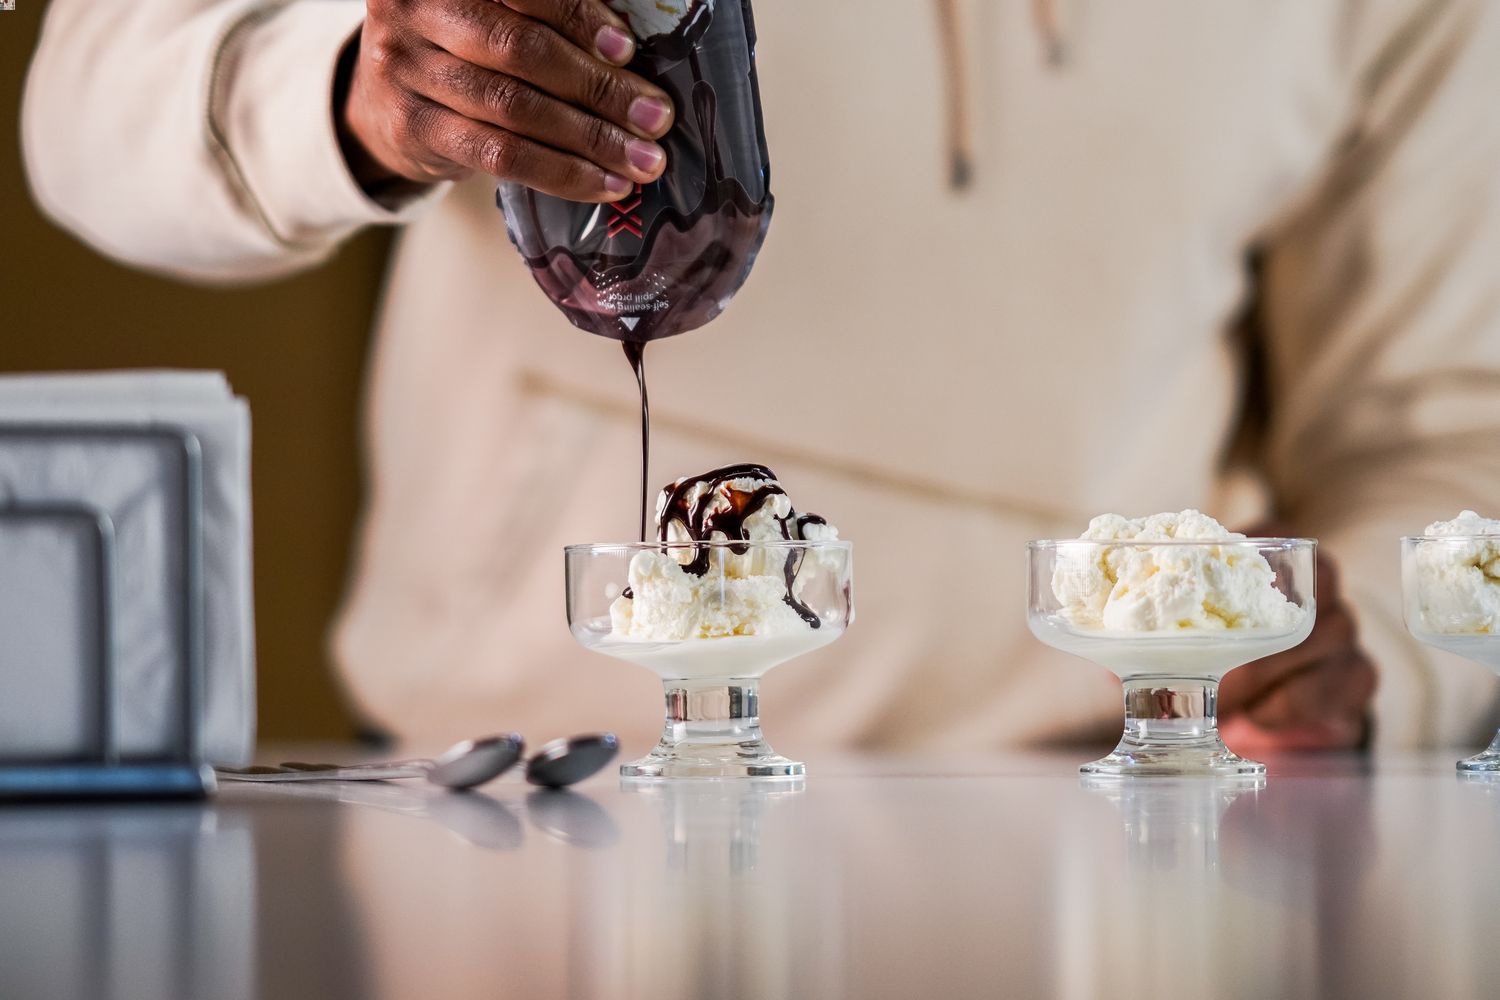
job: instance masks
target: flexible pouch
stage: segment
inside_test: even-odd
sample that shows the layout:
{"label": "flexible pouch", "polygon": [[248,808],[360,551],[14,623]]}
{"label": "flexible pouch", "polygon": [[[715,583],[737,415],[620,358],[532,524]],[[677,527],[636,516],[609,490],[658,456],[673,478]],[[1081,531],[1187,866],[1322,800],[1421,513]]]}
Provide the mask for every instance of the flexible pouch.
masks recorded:
{"label": "flexible pouch", "polygon": [[510,236],[542,289],[578,328],[620,341],[643,343],[693,330],[717,316],[746,280],[767,232],[773,205],[754,58],[755,35],[750,0],[610,0],[610,6],[627,19],[639,42],[631,69],[666,90],[676,109],[676,122],[662,141],[668,161],[662,177],[612,204],[577,203],[545,195],[513,183],[500,184],[497,197]]}

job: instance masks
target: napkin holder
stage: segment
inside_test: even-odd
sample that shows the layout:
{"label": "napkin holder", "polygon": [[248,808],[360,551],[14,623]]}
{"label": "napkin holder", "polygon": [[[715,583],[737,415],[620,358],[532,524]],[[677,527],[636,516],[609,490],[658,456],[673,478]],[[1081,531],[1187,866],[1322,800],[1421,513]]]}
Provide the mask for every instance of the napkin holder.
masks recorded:
{"label": "napkin holder", "polygon": [[[177,609],[169,628],[177,634],[165,645],[172,662],[163,664],[174,709],[166,714],[166,737],[150,748],[122,748],[119,614],[122,562],[115,512],[99,503],[76,497],[0,495],[0,533],[44,526],[70,533],[82,558],[53,567],[61,576],[73,572],[72,586],[61,579],[62,588],[87,596],[76,601],[75,646],[80,662],[44,665],[72,670],[81,682],[90,706],[75,713],[87,734],[70,752],[58,751],[55,735],[19,733],[22,743],[34,735],[42,751],[17,753],[12,739],[0,755],[0,799],[203,797],[215,784],[203,750],[204,626],[202,528],[203,491],[201,447],[197,436],[184,428],[162,425],[0,423],[0,446],[20,443],[43,448],[52,443],[71,442],[154,444],[177,460],[176,517],[166,517],[179,534],[172,571],[155,582],[170,591]],[[8,657],[24,658],[24,641],[15,641],[9,651],[0,645],[0,668]],[[44,633],[50,627],[44,613],[36,627]],[[92,635],[83,624],[91,616]]]}

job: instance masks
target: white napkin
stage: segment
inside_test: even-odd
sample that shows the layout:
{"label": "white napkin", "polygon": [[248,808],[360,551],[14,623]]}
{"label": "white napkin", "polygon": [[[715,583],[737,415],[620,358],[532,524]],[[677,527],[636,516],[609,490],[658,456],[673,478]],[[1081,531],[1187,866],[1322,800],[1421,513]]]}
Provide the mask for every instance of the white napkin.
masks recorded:
{"label": "white napkin", "polygon": [[[201,444],[204,677],[202,732],[206,754],[212,763],[243,764],[253,749],[255,714],[249,470],[249,411],[220,373],[145,371],[0,376],[0,426],[101,425],[144,431],[155,425],[186,429]],[[182,624],[180,465],[170,445],[147,437],[54,439],[0,437],[0,504],[75,500],[106,509],[115,521],[118,738],[122,753],[147,755],[171,752],[178,734]],[[97,660],[83,631],[93,620],[90,583],[78,579],[94,570],[85,535],[77,525],[0,522],[0,755],[84,753],[94,713],[92,686]]]}

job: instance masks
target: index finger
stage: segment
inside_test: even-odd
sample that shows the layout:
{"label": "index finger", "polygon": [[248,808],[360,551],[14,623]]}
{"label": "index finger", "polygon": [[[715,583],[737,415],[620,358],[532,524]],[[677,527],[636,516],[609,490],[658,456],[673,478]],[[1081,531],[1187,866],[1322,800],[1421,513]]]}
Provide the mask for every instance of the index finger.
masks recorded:
{"label": "index finger", "polygon": [[595,58],[566,39],[551,26],[494,0],[450,0],[442,5],[425,5],[417,9],[418,28],[428,40],[460,59],[522,81],[551,96],[574,105],[645,138],[654,140],[669,131],[674,111],[665,91],[638,75]]}
{"label": "index finger", "polygon": [[636,45],[633,34],[626,23],[601,0],[503,0],[505,5],[520,13],[546,23],[583,50],[617,66],[624,66],[634,56]]}

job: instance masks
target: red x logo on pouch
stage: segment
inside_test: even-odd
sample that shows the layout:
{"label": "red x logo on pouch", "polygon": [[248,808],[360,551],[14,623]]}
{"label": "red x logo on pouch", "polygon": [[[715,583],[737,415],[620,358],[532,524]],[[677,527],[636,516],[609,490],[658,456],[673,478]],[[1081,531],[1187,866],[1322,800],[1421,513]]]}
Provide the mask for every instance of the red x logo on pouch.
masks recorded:
{"label": "red x logo on pouch", "polygon": [[628,231],[638,237],[642,236],[642,219],[638,212],[642,203],[642,186],[637,183],[630,194],[609,206],[615,214],[609,219],[607,231],[609,237],[613,238]]}

